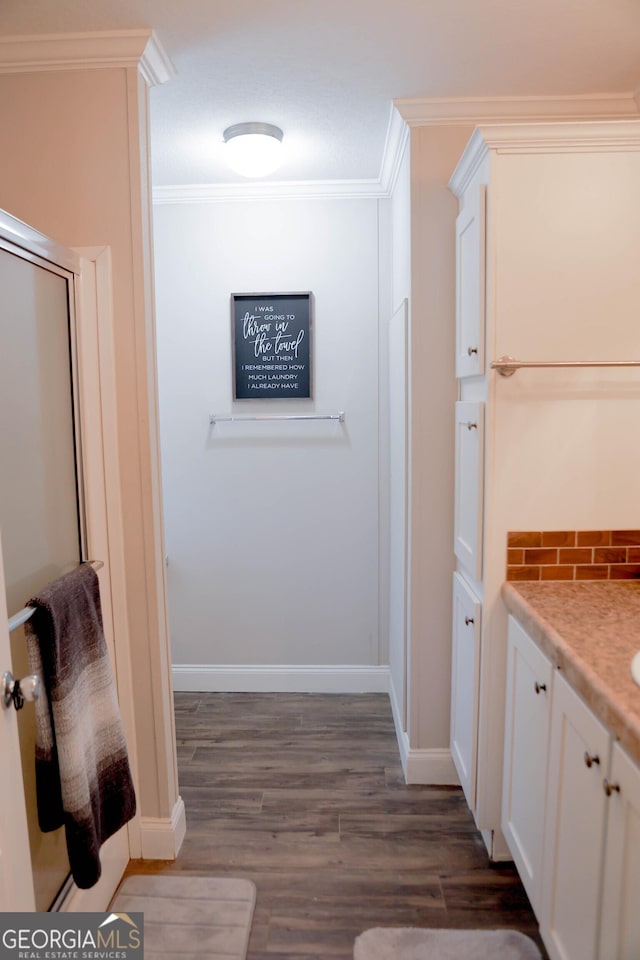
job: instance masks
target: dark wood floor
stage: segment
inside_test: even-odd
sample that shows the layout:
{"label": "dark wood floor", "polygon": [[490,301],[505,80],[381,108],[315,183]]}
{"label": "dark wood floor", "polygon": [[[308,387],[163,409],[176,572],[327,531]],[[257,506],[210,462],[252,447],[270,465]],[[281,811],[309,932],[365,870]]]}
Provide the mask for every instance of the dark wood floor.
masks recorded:
{"label": "dark wood floor", "polygon": [[352,956],[354,938],[371,926],[515,928],[533,937],[540,946],[535,919],[512,864],[491,864],[460,789],[404,785],[388,698],[382,695],[196,694],[178,693],[175,699],[181,793],[187,809],[187,836],[175,863],[132,862],[127,873],[176,872],[250,878],[259,891],[247,960],[309,960]]}

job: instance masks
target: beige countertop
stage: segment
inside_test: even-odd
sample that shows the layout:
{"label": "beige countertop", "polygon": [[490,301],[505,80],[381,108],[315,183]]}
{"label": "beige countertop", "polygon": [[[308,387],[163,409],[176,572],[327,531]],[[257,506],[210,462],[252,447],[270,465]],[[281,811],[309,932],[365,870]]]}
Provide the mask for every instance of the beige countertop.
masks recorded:
{"label": "beige countertop", "polygon": [[640,688],[631,677],[631,661],[636,652],[640,651],[640,581],[566,582],[511,582],[503,584],[502,593],[506,606],[602,721],[619,740],[636,762],[640,763]]}

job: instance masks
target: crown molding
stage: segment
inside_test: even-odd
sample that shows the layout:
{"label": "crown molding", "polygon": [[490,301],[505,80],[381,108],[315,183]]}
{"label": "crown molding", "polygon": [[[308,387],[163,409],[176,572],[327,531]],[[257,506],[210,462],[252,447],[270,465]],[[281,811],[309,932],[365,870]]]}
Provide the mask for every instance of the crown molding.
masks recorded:
{"label": "crown molding", "polygon": [[552,150],[556,152],[586,152],[590,151],[640,149],[640,114],[627,119],[611,119],[583,121],[517,123],[505,125],[498,124],[480,125],[478,130],[489,149],[502,153],[528,153]]}
{"label": "crown molding", "polygon": [[557,122],[539,122],[481,125],[476,127],[449,181],[449,187],[456,196],[461,196],[490,150],[500,154],[562,153],[640,150],[640,115],[627,119],[589,120]]}
{"label": "crown molding", "polygon": [[630,118],[640,114],[640,90],[635,93],[529,97],[491,97],[413,99],[397,99],[392,102],[409,127],[442,124],[465,124],[496,123],[504,121],[540,121],[623,118]]}
{"label": "crown molding", "polygon": [[149,86],[161,85],[175,75],[175,68],[152,29],[101,32],[0,37],[0,73],[36,72],[45,71],[123,67],[137,66],[141,74]]}
{"label": "crown molding", "polygon": [[480,128],[476,128],[466,146],[449,181],[449,188],[456,197],[461,197],[487,154],[489,149]]}
{"label": "crown molding", "polygon": [[231,201],[302,199],[380,199],[389,196],[378,179],[358,180],[290,181],[259,183],[190,184],[159,186],[153,187],[153,202],[157,205],[170,204],[209,203]]}
{"label": "crown molding", "polygon": [[139,62],[139,71],[149,87],[159,86],[176,76],[176,70],[166,50],[153,30],[152,30]]}
{"label": "crown molding", "polygon": [[393,193],[410,135],[410,128],[392,102],[391,106],[380,171],[379,181],[385,196],[390,197]]}

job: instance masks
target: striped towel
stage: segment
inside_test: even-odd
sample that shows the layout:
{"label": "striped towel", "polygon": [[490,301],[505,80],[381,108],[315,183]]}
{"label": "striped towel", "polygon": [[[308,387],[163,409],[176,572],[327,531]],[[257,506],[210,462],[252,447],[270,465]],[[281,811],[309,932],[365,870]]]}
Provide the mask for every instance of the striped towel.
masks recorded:
{"label": "striped towel", "polygon": [[98,578],[90,564],[84,564],[48,585],[26,605],[35,607],[35,612],[25,625],[30,669],[42,678],[42,693],[36,701],[36,786],[39,823],[42,831],[47,832],[65,826],[67,847],[72,874],[77,887],[90,888],[101,876],[100,851],[101,844],[135,815],[136,803],[111,667],[103,631]]}

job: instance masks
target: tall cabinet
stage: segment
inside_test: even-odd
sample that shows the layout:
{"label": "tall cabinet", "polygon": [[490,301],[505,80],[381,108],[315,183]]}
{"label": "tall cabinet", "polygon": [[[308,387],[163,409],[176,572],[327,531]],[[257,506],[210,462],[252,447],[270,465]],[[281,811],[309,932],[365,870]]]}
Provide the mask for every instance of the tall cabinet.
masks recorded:
{"label": "tall cabinet", "polygon": [[508,355],[529,362],[615,361],[640,358],[640,271],[636,268],[640,242],[640,120],[510,124],[481,127],[474,132],[449,183],[460,204],[456,227],[456,374],[457,378],[454,548],[457,564],[453,594],[451,749],[470,808],[493,857],[509,856],[500,827],[505,704],[507,615],[499,593],[506,576],[507,532],[627,528],[638,522],[637,494],[630,479],[640,467],[640,453],[628,441],[640,412],[640,377],[637,370],[597,368],[523,368],[511,377],[501,377],[491,362]]}

